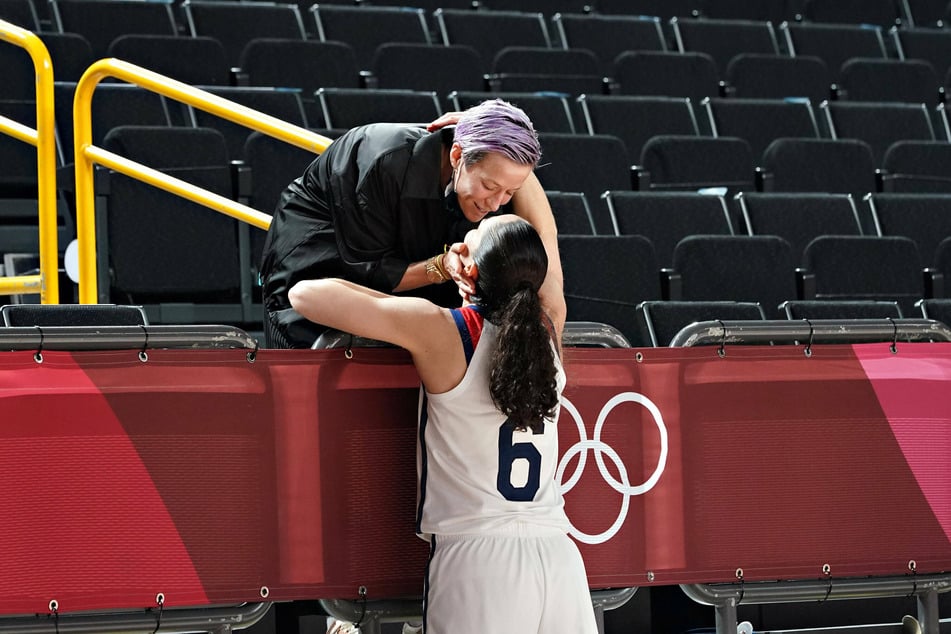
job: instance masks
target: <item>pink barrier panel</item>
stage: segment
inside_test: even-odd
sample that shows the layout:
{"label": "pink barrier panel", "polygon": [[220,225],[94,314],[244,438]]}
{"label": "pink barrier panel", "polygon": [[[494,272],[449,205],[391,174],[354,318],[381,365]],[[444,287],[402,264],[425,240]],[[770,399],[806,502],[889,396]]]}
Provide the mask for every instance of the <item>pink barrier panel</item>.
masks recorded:
{"label": "pink barrier panel", "polygon": [[[419,383],[406,353],[392,349],[357,349],[351,361],[340,351],[260,351],[252,364],[243,350],[150,351],[146,363],[134,351],[73,353],[46,351],[38,364],[30,352],[0,352],[0,615],[46,613],[53,598],[64,612],[152,607],[159,592],[170,607],[309,598],[355,598],[363,585],[369,600],[419,595],[428,547],[415,536],[415,425]],[[813,346],[810,358],[795,346],[730,346],[722,359],[714,347],[679,349],[567,349],[569,385],[559,427],[566,506],[594,588],[735,581],[738,567],[746,580],[817,579],[827,563],[833,577],[909,574],[909,560],[921,575],[951,570],[951,344],[902,344],[894,355],[887,344]]]}

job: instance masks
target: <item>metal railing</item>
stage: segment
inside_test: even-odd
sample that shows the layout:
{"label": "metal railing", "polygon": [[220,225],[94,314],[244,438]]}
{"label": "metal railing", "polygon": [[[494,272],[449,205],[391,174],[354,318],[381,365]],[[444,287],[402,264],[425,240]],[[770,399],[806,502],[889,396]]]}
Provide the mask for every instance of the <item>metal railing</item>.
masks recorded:
{"label": "metal railing", "polygon": [[330,144],[331,139],[149,70],[118,59],[110,58],[97,61],[86,70],[76,87],[73,111],[77,229],[79,264],[79,303],[92,304],[98,301],[93,171],[94,164],[98,164],[265,230],[270,226],[270,215],[130,160],[92,144],[91,103],[94,90],[104,78],[113,77],[181,102],[315,153],[320,153]]}
{"label": "metal railing", "polygon": [[0,39],[24,49],[29,53],[34,66],[36,78],[36,129],[28,127],[0,114],[0,132],[37,148],[38,209],[40,272],[36,275],[29,275],[0,277],[0,295],[39,293],[41,303],[55,304],[59,302],[56,187],[56,166],[53,71],[50,55],[45,45],[36,34],[0,19]]}

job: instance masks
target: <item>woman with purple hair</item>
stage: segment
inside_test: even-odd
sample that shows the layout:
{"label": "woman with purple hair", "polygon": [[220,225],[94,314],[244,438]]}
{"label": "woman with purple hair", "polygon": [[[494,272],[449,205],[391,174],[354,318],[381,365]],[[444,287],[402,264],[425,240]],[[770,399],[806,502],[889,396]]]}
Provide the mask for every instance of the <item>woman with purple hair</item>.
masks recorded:
{"label": "woman with purple hair", "polygon": [[497,99],[484,102],[461,113],[449,113],[425,128],[406,124],[380,123],[353,128],[334,141],[283,193],[275,211],[264,248],[261,270],[265,314],[265,347],[309,347],[326,328],[302,318],[289,303],[288,292],[298,280],[339,277],[382,292],[423,296],[442,306],[459,306],[460,295],[475,290],[460,264],[466,248],[461,239],[484,217],[499,213],[513,213],[527,220],[538,231],[549,257],[548,274],[539,294],[548,313],[563,319],[565,311],[555,223],[546,196],[533,171],[542,154],[537,135],[526,113],[512,104]]}

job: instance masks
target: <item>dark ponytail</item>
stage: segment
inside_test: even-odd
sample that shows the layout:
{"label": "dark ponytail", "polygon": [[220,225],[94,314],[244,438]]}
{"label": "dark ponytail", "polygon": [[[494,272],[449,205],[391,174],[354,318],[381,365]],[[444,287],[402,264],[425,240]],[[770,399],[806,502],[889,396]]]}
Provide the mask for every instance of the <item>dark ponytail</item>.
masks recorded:
{"label": "dark ponytail", "polygon": [[479,270],[475,301],[483,307],[486,319],[498,327],[498,340],[493,356],[490,374],[490,391],[494,404],[520,430],[541,431],[545,419],[552,415],[558,403],[557,374],[550,322],[541,307],[538,291],[547,273],[547,255],[537,232],[524,220],[494,225],[483,238],[475,258]]}

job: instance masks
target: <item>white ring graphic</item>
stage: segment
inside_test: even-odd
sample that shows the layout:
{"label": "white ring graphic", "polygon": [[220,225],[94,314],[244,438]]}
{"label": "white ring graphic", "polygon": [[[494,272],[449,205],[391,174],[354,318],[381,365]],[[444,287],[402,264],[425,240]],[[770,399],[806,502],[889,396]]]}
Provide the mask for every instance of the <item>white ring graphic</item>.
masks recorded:
{"label": "white ring graphic", "polygon": [[[600,534],[590,535],[579,530],[572,525],[569,533],[581,543],[598,544],[609,540],[617,533],[627,516],[631,497],[644,494],[656,485],[665,470],[668,453],[668,433],[659,408],[644,395],[634,392],[625,392],[612,397],[601,410],[594,428],[594,438],[588,441],[580,411],[567,399],[562,400],[562,409],[571,415],[578,429],[580,441],[568,448],[561,458],[556,473],[562,494],[566,494],[578,483],[587,463],[587,453],[589,449],[594,451],[595,460],[602,476],[611,488],[622,494],[622,504],[617,518],[609,528]],[[661,449],[657,465],[649,478],[641,485],[631,486],[626,468],[616,451],[600,439],[606,418],[617,405],[627,402],[639,403],[650,412],[658,429],[661,445]],[[567,464],[577,453],[579,457],[578,464],[568,481],[564,480]],[[614,478],[605,465],[603,455],[607,455],[618,470],[620,481]]]}

